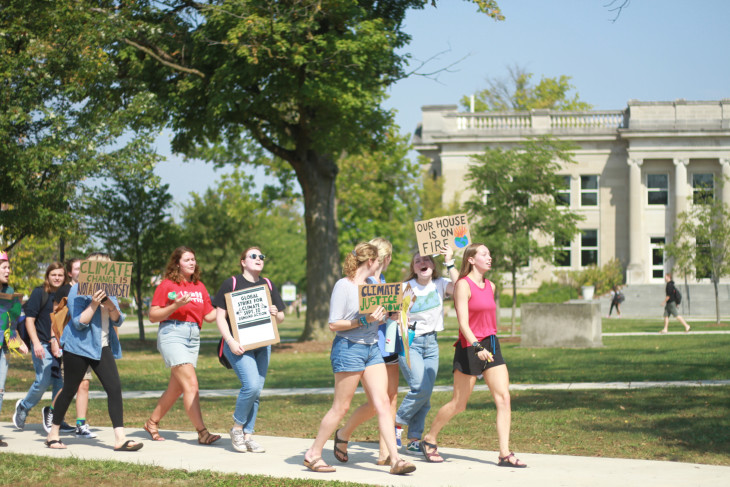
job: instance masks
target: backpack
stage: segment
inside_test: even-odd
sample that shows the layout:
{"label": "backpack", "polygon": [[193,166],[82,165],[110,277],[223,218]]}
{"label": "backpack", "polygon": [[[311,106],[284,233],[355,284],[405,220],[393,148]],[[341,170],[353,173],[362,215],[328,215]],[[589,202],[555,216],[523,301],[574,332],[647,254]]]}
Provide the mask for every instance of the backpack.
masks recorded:
{"label": "backpack", "polygon": [[[34,350],[26,326],[26,317],[25,308],[26,302],[23,306],[23,313],[18,322],[16,330],[18,336],[26,345],[30,350]],[[42,288],[42,295],[41,304],[39,309],[43,310],[49,299],[49,295]]]}
{"label": "backpack", "polygon": [[[228,369],[232,369],[232,366],[227,358],[224,353],[224,338],[222,337],[219,341],[217,348],[217,352],[219,363],[223,366]],[[236,276],[232,276],[232,291],[235,290],[236,284]],[[273,290],[271,281],[268,278],[264,277],[264,279],[267,283],[270,290]],[[229,329],[230,332],[230,326]]]}
{"label": "backpack", "polygon": [[674,290],[674,295],[673,297],[676,304],[678,305],[681,303],[682,297],[682,296],[679,290],[675,287]]}
{"label": "backpack", "polygon": [[50,315],[51,319],[52,329],[59,341],[63,333],[64,328],[68,323],[70,319],[69,310],[67,304],[67,297],[63,297],[60,301],[54,305],[54,308]]}

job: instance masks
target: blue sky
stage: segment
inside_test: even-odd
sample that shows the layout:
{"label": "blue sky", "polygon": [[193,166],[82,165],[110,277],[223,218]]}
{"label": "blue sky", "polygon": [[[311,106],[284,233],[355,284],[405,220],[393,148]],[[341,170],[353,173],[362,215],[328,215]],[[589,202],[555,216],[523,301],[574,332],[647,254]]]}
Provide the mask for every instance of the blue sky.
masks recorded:
{"label": "blue sky", "polygon": [[[717,100],[730,97],[730,0],[632,0],[615,22],[610,22],[614,15],[604,7],[611,0],[500,0],[499,4],[507,20],[498,23],[478,12],[472,3],[460,0],[439,0],[438,6],[410,12],[406,19],[406,31],[414,37],[407,51],[413,54],[413,66],[434,57],[421,71],[434,71],[458,63],[432,77],[414,76],[400,81],[390,89],[386,107],[396,110],[396,120],[403,133],[412,133],[421,119],[421,107],[425,105],[457,104],[461,96],[470,94],[486,86],[485,78],[507,77],[507,66],[517,64],[534,73],[535,78],[568,75],[582,99],[598,109],[623,109],[631,98],[644,101],[701,100]],[[202,162],[183,162],[180,157],[171,154],[164,134],[159,140],[158,150],[169,158],[156,171],[170,187],[176,203],[186,202],[191,191],[201,192],[218,181],[221,172]]]}

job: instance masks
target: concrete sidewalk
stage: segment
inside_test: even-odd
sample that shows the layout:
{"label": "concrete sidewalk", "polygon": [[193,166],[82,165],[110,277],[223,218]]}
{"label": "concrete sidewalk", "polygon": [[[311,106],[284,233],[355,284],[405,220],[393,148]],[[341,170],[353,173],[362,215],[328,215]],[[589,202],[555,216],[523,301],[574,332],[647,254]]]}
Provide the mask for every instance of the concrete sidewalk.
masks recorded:
{"label": "concrete sidewalk", "polygon": [[278,477],[361,482],[382,485],[429,487],[444,486],[507,485],[511,487],[619,487],[638,486],[676,487],[730,485],[730,467],[655,461],[516,453],[529,465],[526,469],[500,468],[496,466],[497,452],[489,451],[444,448],[440,450],[445,459],[443,464],[428,464],[421,455],[413,456],[403,453],[403,457],[416,464],[417,471],[407,476],[390,476],[388,467],[376,466],[377,444],[350,442],[349,449],[350,462],[340,465],[332,455],[333,441],[328,441],[324,455],[325,461],[337,467],[337,472],[328,474],[311,472],[302,465],[303,454],[311,444],[311,439],[257,436],[257,440],[268,450],[265,454],[239,453],[233,450],[226,432],[219,432],[225,437],[212,446],[198,445],[196,433],[164,430],[165,442],[151,442],[144,429],[126,428],[128,438],[145,442],[141,451],[133,453],[113,452],[113,433],[110,427],[92,428],[100,436],[92,440],[77,439],[73,436],[62,436],[67,450],[50,450],[44,446],[45,434],[40,424],[27,424],[25,431],[17,431],[11,423],[0,423],[0,433],[9,445],[1,451],[55,457],[121,461],[188,470],[209,470],[229,473],[266,475]]}

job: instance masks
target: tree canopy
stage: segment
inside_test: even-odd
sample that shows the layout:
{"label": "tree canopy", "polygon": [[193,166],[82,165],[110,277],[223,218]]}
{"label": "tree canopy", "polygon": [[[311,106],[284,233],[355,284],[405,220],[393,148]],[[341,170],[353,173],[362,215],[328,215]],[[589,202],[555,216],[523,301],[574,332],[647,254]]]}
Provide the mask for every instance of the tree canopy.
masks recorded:
{"label": "tree canopy", "polygon": [[[508,66],[509,78],[493,78],[487,79],[487,88],[477,92],[474,96],[474,111],[478,112],[491,111],[528,111],[532,109],[548,109],[568,111],[590,110],[593,106],[581,100],[577,92],[571,96],[570,92],[576,88],[570,84],[571,77],[564,75],[554,78],[543,76],[536,85],[532,80],[534,75],[519,65]],[[467,95],[461,98],[461,105],[466,109],[471,109],[471,97]]]}

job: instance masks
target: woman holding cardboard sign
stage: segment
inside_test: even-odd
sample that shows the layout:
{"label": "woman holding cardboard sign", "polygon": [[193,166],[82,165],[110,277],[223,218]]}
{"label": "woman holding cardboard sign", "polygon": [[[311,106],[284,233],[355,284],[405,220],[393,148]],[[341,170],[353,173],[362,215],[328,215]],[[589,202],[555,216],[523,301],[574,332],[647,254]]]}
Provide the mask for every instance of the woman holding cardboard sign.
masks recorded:
{"label": "woman holding cardboard sign", "polygon": [[185,409],[198,434],[198,443],[203,444],[210,444],[220,439],[220,435],[209,433],[203,421],[199,398],[197,377],[195,372],[200,344],[200,330],[203,321],[212,322],[215,318],[215,312],[208,293],[203,283],[199,280],[200,270],[193,250],[182,245],[174,250],[168,262],[163,280],[157,287],[153,296],[149,316],[151,323],[159,322],[158,347],[167,367],[171,368],[171,375],[167,390],[163,394],[144,427],[154,441],[161,441],[165,439],[159,435],[158,424],[182,394]]}
{"label": "woman holding cardboard sign", "polygon": [[267,279],[260,276],[263,270],[265,256],[259,247],[249,247],[240,256],[241,274],[228,279],[223,283],[213,299],[213,304],[216,309],[216,319],[219,331],[225,340],[223,351],[241,383],[241,388],[238,395],[233,416],[234,423],[230,431],[233,448],[240,452],[264,453],[265,449],[252,438],[259,406],[259,398],[265,382],[271,351],[270,345],[247,350],[232,334],[226,303],[226,294],[235,291],[263,285],[269,288],[272,303],[269,307],[269,312],[278,325],[285,317],[283,310],[285,306],[276,287]]}
{"label": "woman holding cardboard sign", "polygon": [[[70,288],[68,299],[68,307],[71,320],[64,329],[60,340],[64,353],[64,377],[63,388],[56,401],[51,428],[45,443],[48,448],[55,449],[67,448],[59,438],[60,428],[69,405],[90,366],[100,381],[107,395],[108,411],[113,427],[115,439],[114,451],[127,452],[138,451],[144,445],[140,442],[126,439],[123,422],[123,404],[121,383],[115,359],[121,358],[121,347],[115,328],[121,326],[125,317],[120,311],[116,297],[107,295],[103,289],[96,290],[92,295],[79,295],[79,283]],[[109,256],[104,253],[94,253],[89,256],[88,261],[110,262]]]}
{"label": "woman holding cardboard sign", "polygon": [[377,413],[380,433],[390,454],[391,474],[406,474],[415,470],[416,466],[400,458],[396,442],[393,417],[388,394],[388,374],[378,344],[378,325],[386,316],[385,310],[380,306],[371,314],[360,314],[358,300],[358,286],[363,284],[381,268],[377,247],[369,243],[360,243],[346,256],[342,271],[345,276],[335,284],[331,297],[330,305],[329,328],[337,334],[333,342],[330,358],[335,378],[335,389],[333,405],[323,418],[316,438],[304,457],[304,466],[315,472],[335,472],[334,468],[321,459],[325,443],[332,435],[348,410],[358,384],[361,380],[369,401]]}
{"label": "woman holding cardboard sign", "polygon": [[459,327],[459,339],[454,345],[453,375],[454,381],[452,400],[439,410],[428,432],[419,445],[427,461],[436,463],[443,462],[436,443],[439,432],[454,416],[465,409],[478,376],[483,376],[496,404],[496,427],[499,445],[498,466],[522,468],[527,466],[509,450],[509,437],[511,422],[511,408],[508,371],[496,335],[496,304],[494,298],[495,285],[483,276],[491,267],[492,258],[486,245],[473,243],[465,248],[459,277],[454,290],[454,299]]}

